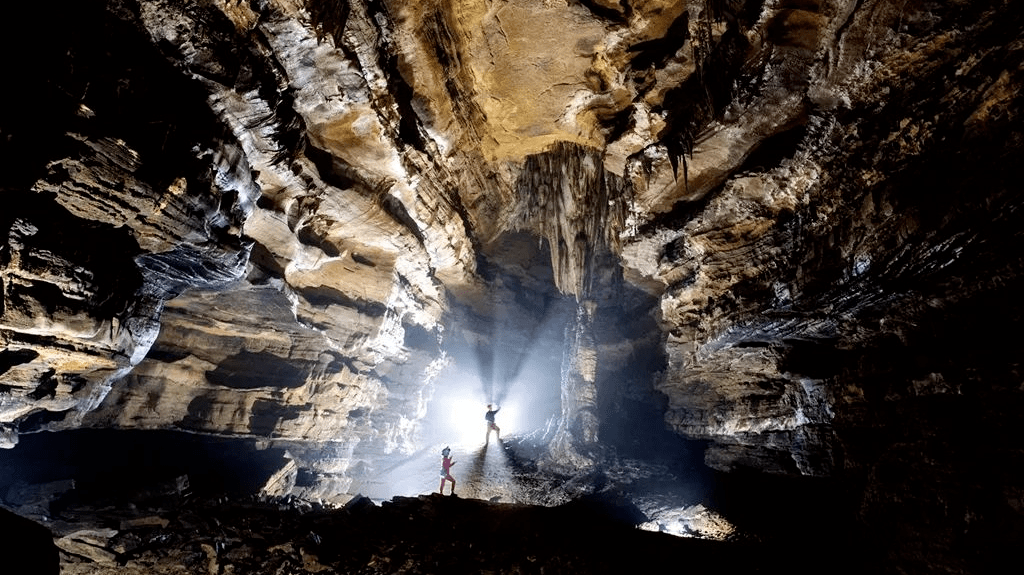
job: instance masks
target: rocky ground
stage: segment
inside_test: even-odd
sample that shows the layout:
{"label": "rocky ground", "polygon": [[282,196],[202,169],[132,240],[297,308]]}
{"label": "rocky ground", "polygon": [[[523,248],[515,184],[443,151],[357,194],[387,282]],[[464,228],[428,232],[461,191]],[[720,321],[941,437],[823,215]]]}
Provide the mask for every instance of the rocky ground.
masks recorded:
{"label": "rocky ground", "polygon": [[[102,432],[95,430],[24,436],[25,448],[0,453],[1,556],[10,564],[23,559],[34,566],[14,573],[55,573],[58,560],[62,574],[121,573],[241,574],[248,573],[556,573],[659,572],[658,565],[671,564],[696,572],[788,572],[923,573],[940,564],[952,572],[985,573],[1012,556],[1023,527],[1016,517],[997,512],[998,497],[1017,496],[935,470],[931,478],[901,474],[898,464],[859,479],[773,477],[751,471],[723,473],[685,462],[611,450],[590,468],[570,473],[552,471],[532,437],[510,437],[486,446],[455,446],[457,497],[436,494],[438,454],[428,448],[379,473],[376,481],[354,485],[365,492],[342,505],[259,494],[287,459],[281,449],[255,447],[239,440],[153,432]],[[961,494],[966,504],[950,501],[941,513],[934,502],[936,481]],[[978,515],[957,515],[965,504]],[[950,453],[967,448],[948,443]],[[881,490],[896,483],[901,490]]]}
{"label": "rocky ground", "polygon": [[[379,505],[362,496],[340,509],[328,509],[293,499],[273,501],[185,498],[171,494],[132,504],[100,502],[71,504],[54,514],[46,524],[56,535],[62,574],[169,574],[446,573],[631,573],[659,571],[672,564],[696,572],[769,572],[782,564],[782,550],[751,538],[736,537],[723,541],[677,537],[636,528],[644,516],[626,500],[607,494],[552,507],[496,502],[433,494],[416,497],[395,497]],[[50,557],[42,554],[22,558],[25,564],[45,563]]]}
{"label": "rocky ground", "polygon": [[[51,530],[63,574],[94,573],[434,573],[445,571],[484,573],[598,573],[651,567],[674,558],[738,568],[751,561],[724,549],[728,547],[765,547],[768,543],[754,533],[743,533],[708,506],[714,505],[697,477],[686,477],[679,466],[609,456],[592,468],[568,475],[545,470],[539,447],[524,437],[454,448],[457,496],[436,494],[437,458],[429,449],[404,459],[372,480],[356,485],[368,495],[357,495],[342,506],[258,494],[253,488],[271,471],[254,466],[247,473],[233,465],[203,476],[170,456],[172,439],[164,436],[137,439],[163,449],[163,459],[148,455],[150,467],[133,476],[115,464],[119,454],[138,464],[148,457],[129,444],[108,444],[111,454],[104,472],[78,465],[75,447],[98,442],[91,436],[71,439],[37,438],[34,453],[48,451],[56,461],[7,459],[0,487],[4,507]],[[237,445],[191,437],[175,439],[198,469],[209,451],[244,457],[248,451]],[[33,551],[27,561],[43,561],[49,552]]]}
{"label": "rocky ground", "polygon": [[627,516],[610,501],[579,502],[556,507],[528,506],[428,494],[417,498],[397,497],[379,506],[364,498],[355,499],[343,509],[304,508],[291,503],[194,501],[167,509],[83,508],[66,512],[94,514],[106,526],[76,531],[58,539],[63,574],[222,573],[246,574],[289,573],[593,573],[648,572],[672,563],[730,572],[755,568],[765,551],[756,544],[685,539],[636,529]]}

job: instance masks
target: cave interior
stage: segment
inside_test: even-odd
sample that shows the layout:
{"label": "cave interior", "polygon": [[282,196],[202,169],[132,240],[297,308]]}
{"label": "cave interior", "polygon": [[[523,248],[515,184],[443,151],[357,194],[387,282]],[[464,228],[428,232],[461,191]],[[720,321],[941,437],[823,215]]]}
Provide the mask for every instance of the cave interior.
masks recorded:
{"label": "cave interior", "polygon": [[[1016,335],[1024,325],[1024,122],[1024,13],[1008,1],[844,0],[544,0],[64,0],[23,6],[2,38],[6,84],[0,113],[0,473],[0,561],[30,573],[662,573],[670,566],[703,572],[993,573],[1013,564],[1024,535],[1024,347]],[[442,447],[454,451],[453,483],[437,492]],[[497,407],[495,435],[482,416]]]}

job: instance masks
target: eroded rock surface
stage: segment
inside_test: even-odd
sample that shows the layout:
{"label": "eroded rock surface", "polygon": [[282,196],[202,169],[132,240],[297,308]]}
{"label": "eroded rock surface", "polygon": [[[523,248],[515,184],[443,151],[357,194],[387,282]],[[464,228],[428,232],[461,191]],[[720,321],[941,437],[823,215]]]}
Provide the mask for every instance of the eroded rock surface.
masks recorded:
{"label": "eroded rock surface", "polygon": [[[705,447],[705,464],[724,473],[760,472],[786,478],[838,478],[856,502],[845,509],[859,526],[898,525],[877,541],[884,558],[978,570],[978,560],[958,553],[955,541],[1013,541],[1021,532],[1021,479],[1006,471],[1020,459],[1021,349],[1003,336],[1020,326],[1022,197],[1015,170],[1021,158],[1022,16],[1010,2],[798,1],[453,1],[112,0],[32,7],[2,46],[14,58],[0,125],[4,205],[0,219],[0,443],[14,448],[20,434],[86,427],[180,431],[266,442],[291,453],[281,490],[347,500],[353,480],[417,451],[433,393],[474,369],[465,358],[521,354],[527,343],[545,350],[549,389],[562,392],[549,455],[555,465],[590,466],[608,449],[658,451],[666,431]],[[499,340],[495,325],[514,326],[524,335]]]}

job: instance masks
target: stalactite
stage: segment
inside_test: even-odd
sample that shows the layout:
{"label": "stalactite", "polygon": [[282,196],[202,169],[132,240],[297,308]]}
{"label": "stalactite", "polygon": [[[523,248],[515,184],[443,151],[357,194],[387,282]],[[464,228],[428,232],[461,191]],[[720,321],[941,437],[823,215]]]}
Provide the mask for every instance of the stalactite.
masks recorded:
{"label": "stalactite", "polygon": [[[668,135],[659,143],[666,147],[674,176],[678,178],[680,162],[682,167],[684,185],[688,186],[689,170],[687,158],[691,156],[702,131],[714,120],[721,118],[725,107],[733,98],[736,86],[735,78],[741,75],[749,44],[745,35],[739,32],[739,25],[735,22],[744,8],[744,4],[722,0],[705,0],[695,14],[690,14],[688,33],[696,73],[685,82],[667,92],[663,106],[667,113],[666,122],[672,128],[664,131]],[[716,38],[715,23],[726,22],[728,27]]]}
{"label": "stalactite", "polygon": [[582,301],[590,291],[594,255],[606,249],[617,254],[621,248],[620,233],[624,228],[631,192],[627,181],[605,170],[599,151],[568,142],[560,142],[547,151],[527,158],[517,191],[520,204],[516,207],[513,228],[531,230],[549,241],[556,285],[562,292],[572,294]]}

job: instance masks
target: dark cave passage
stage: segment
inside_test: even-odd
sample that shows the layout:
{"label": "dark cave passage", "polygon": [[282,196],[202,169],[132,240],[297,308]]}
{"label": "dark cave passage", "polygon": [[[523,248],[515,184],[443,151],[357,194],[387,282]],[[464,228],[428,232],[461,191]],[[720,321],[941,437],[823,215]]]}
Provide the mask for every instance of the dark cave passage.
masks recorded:
{"label": "dark cave passage", "polygon": [[114,504],[189,497],[241,497],[255,495],[264,484],[284,463],[284,448],[260,448],[255,440],[243,438],[225,438],[170,431],[80,429],[60,432],[44,432],[22,435],[17,449],[0,450],[0,498],[13,507],[25,504],[47,503],[47,496],[59,496],[56,500],[48,502],[55,509],[73,500],[94,502],[106,500]]}

